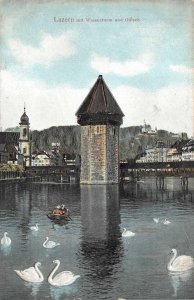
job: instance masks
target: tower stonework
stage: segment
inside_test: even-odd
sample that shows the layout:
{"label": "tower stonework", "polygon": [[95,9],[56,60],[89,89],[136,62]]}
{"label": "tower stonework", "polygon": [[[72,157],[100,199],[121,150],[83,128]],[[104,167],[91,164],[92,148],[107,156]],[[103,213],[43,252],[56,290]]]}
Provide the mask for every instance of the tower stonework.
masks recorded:
{"label": "tower stonework", "polygon": [[124,115],[105,83],[101,75],[99,75],[98,79],[81,105],[76,114],[78,122],[81,126],[81,172],[80,183],[85,184],[111,184],[119,182],[119,128],[122,123],[122,119]]}
{"label": "tower stonework", "polygon": [[25,166],[29,166],[31,165],[30,144],[30,125],[28,116],[26,114],[25,109],[24,107],[24,112],[20,119],[20,124],[19,122],[20,127],[20,131],[19,146],[21,154],[23,155],[24,161]]}

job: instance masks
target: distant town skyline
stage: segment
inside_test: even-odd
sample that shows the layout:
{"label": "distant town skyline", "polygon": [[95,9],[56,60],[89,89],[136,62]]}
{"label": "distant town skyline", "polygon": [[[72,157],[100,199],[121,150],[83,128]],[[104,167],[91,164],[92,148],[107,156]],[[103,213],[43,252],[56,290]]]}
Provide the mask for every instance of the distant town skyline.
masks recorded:
{"label": "distant town skyline", "polygon": [[1,28],[1,63],[0,126],[4,129],[17,126],[24,109],[24,102],[31,125],[31,129],[39,130],[53,126],[77,125],[75,113],[95,82],[99,74],[103,75],[105,81],[125,115],[123,127],[138,125],[143,125],[144,120],[154,128],[163,129],[174,132],[186,132],[190,137],[193,133],[193,78],[194,74],[193,59],[193,16],[194,2],[190,0],[182,1],[154,1],[148,0],[135,2],[131,1],[100,1],[92,2],[72,1],[22,1],[4,1],[0,3],[2,13]]}

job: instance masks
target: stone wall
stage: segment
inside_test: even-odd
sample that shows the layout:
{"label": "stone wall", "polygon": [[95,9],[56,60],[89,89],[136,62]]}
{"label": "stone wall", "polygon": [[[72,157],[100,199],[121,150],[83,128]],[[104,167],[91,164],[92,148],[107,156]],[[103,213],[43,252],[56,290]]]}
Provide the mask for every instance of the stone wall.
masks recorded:
{"label": "stone wall", "polygon": [[118,183],[119,181],[119,126],[115,126],[109,125],[107,127],[107,181],[110,183]]}
{"label": "stone wall", "polygon": [[90,179],[90,163],[89,165],[90,157],[90,126],[81,126],[81,168],[80,183],[89,183]]}
{"label": "stone wall", "polygon": [[81,126],[81,175],[80,182],[84,184],[99,184],[114,183],[118,183],[118,160],[119,138],[119,126],[103,125],[89,125],[85,126]]}

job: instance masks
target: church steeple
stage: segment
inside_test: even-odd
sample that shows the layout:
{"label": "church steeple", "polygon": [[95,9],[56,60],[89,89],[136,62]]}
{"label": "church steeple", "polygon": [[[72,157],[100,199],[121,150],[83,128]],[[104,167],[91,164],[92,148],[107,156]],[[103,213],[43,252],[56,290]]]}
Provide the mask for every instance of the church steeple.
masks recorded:
{"label": "church steeple", "polygon": [[26,108],[24,103],[24,112],[22,115],[20,119],[20,124],[19,122],[20,128],[20,129],[19,147],[20,147],[21,154],[23,154],[24,159],[24,163],[26,166],[30,166],[31,162],[30,155],[30,127],[29,118],[26,113]]}
{"label": "church steeple", "polygon": [[22,115],[20,119],[20,126],[21,124],[25,125],[29,125],[30,123],[29,122],[29,118],[26,113],[26,109],[25,104],[24,102],[24,113]]}

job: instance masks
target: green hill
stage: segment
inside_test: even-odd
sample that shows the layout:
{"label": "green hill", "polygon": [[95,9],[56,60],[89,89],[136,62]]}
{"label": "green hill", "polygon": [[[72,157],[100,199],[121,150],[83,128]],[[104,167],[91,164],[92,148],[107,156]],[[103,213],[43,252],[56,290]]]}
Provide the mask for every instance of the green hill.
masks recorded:
{"label": "green hill", "polygon": [[[52,149],[52,143],[60,143],[60,152],[65,153],[80,154],[80,126],[77,125],[73,126],[66,126],[52,127],[39,131],[36,130],[32,132],[32,151],[47,151]],[[173,133],[163,130],[158,130],[156,134],[151,134],[141,133],[142,129],[142,126],[132,126],[130,127],[120,128],[120,159],[132,159],[138,154],[143,152],[145,148],[149,145],[155,145],[157,140],[163,141],[169,146],[182,137],[176,137]],[[186,139],[187,135],[183,133],[182,138]]]}

